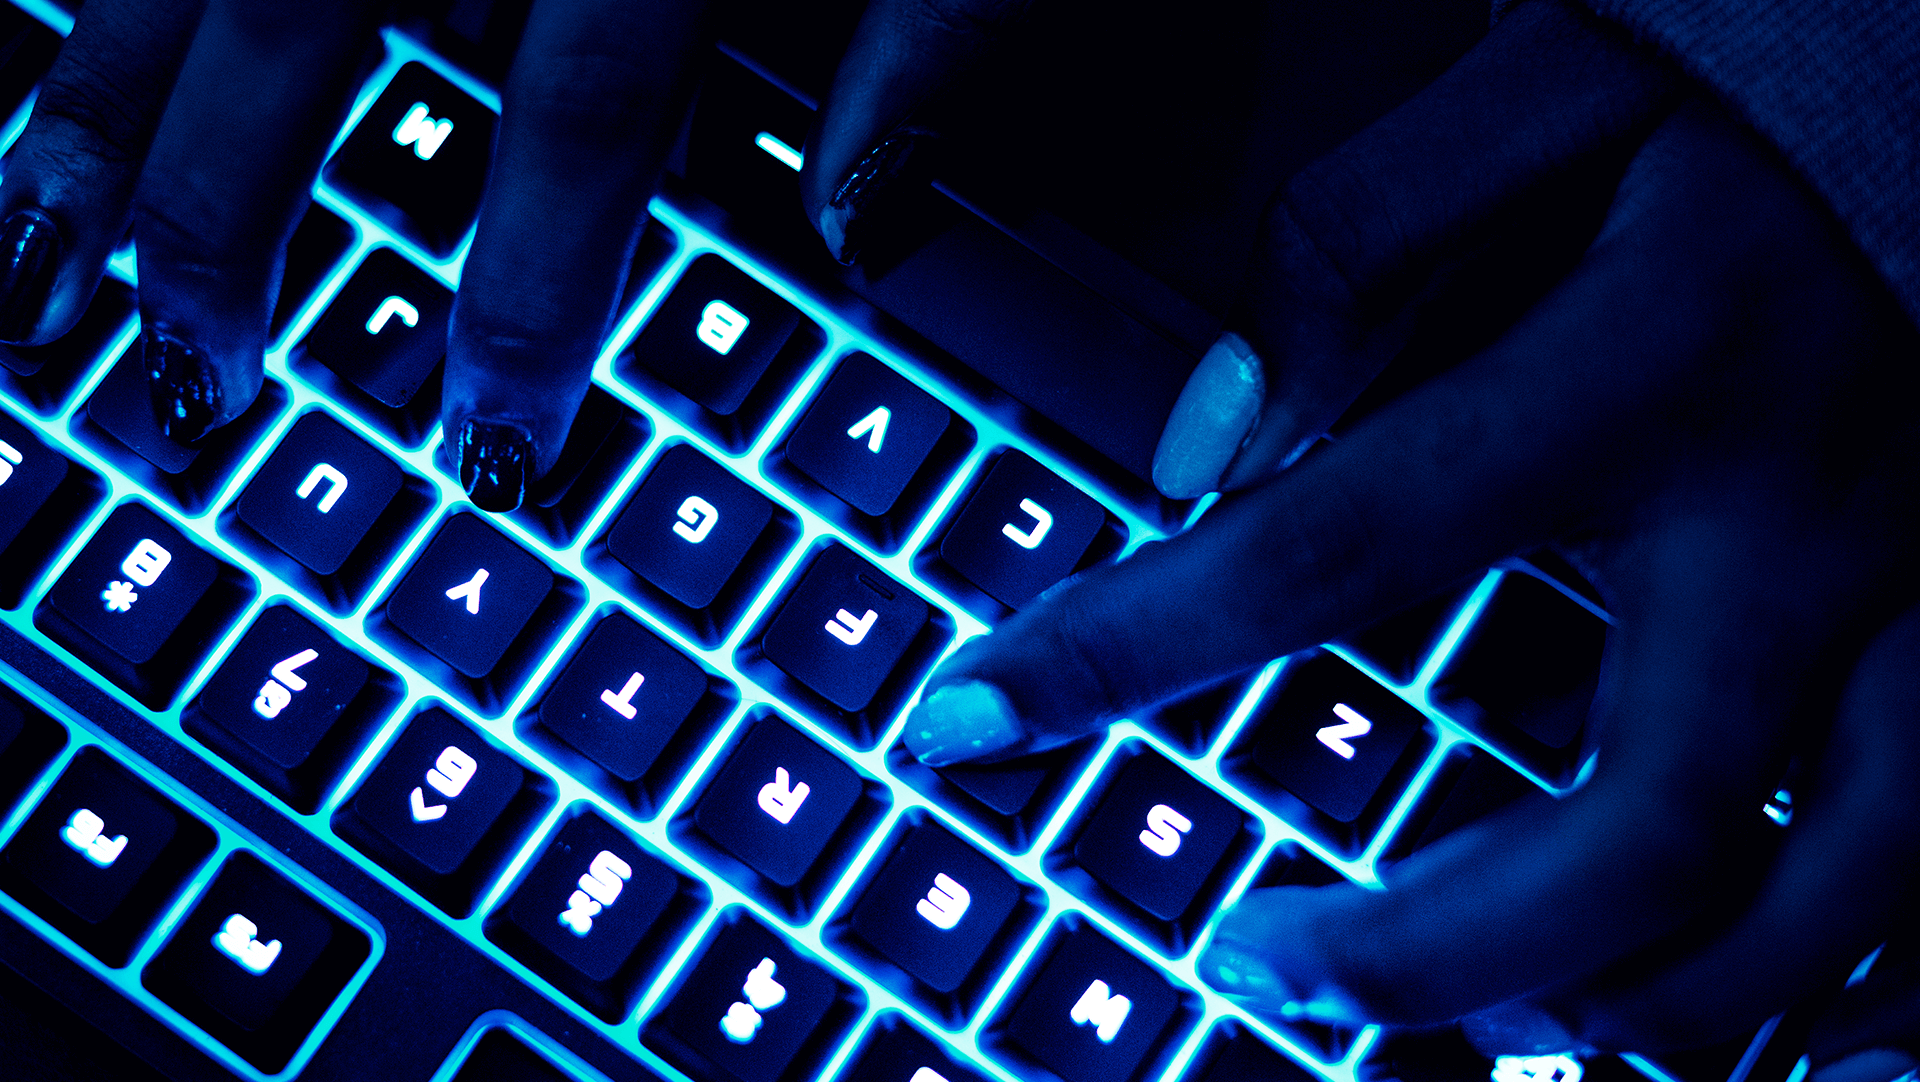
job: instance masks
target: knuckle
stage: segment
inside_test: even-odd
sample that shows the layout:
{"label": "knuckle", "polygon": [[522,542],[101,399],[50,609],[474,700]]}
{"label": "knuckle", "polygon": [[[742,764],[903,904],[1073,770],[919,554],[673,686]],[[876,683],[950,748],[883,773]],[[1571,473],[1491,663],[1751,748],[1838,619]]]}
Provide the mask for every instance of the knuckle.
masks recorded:
{"label": "knuckle", "polygon": [[154,86],[128,72],[94,64],[83,56],[70,58],[44,83],[34,111],[42,153],[86,158],[110,166],[138,166],[146,155],[167,88]]}

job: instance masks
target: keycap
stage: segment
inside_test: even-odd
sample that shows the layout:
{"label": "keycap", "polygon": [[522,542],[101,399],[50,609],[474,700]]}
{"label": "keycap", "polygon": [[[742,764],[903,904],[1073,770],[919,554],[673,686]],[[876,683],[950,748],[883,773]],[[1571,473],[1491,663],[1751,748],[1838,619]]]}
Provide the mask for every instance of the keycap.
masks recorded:
{"label": "keycap", "polygon": [[870,705],[930,618],[931,608],[916,594],[840,544],[824,548],[784,602],[765,633],[762,644],[767,660],[843,711],[860,712]]}
{"label": "keycap", "polygon": [[1315,1076],[1242,1027],[1230,1024],[1222,1027],[1226,1034],[1217,1038],[1222,1046],[1200,1071],[1187,1076],[1188,1082],[1242,1082],[1253,1079],[1269,1082],[1313,1082]]}
{"label": "keycap", "polygon": [[496,1028],[489,1030],[478,1040],[453,1078],[453,1082],[575,1082],[572,1078],[530,1048],[508,1030]]}
{"label": "keycap", "polygon": [[369,952],[369,937],[247,851],[235,852],[142,975],[143,984],[162,1000],[264,1072],[275,1073],[284,1067],[319,1019],[364,962]]}
{"label": "keycap", "polygon": [[48,506],[60,484],[68,477],[72,465],[66,457],[46,445],[30,430],[4,411],[0,411],[0,559],[4,556],[33,519]]}
{"label": "keycap", "polygon": [[970,583],[1011,609],[1023,608],[1038,595],[1073,572],[1105,524],[1106,511],[1100,504],[1020,451],[1008,449],[997,460],[940,542],[940,558]]}
{"label": "keycap", "polygon": [[622,511],[607,536],[608,552],[623,566],[688,609],[703,610],[713,605],[772,521],[775,512],[772,502],[691,446],[680,443],[662,454]]}
{"label": "keycap", "polygon": [[472,513],[459,513],[446,520],[387,601],[386,615],[396,628],[461,674],[477,680],[493,671],[555,585],[555,574],[542,562]]}
{"label": "keycap", "polygon": [[786,461],[859,512],[871,517],[888,514],[954,420],[951,410],[881,362],[864,354],[854,354],[845,360],[827,382],[789,438],[785,448]]}
{"label": "keycap", "polygon": [[649,1042],[693,1076],[713,1082],[777,1082],[795,1062],[810,1058],[809,1053],[837,1041],[839,1026],[824,1025],[837,1001],[850,993],[833,974],[791,948],[785,940],[746,914],[735,911],[677,990],[656,1025],[649,1026]]}
{"label": "keycap", "polygon": [[613,612],[596,624],[537,707],[539,724],[621,781],[633,783],[646,774],[674,734],[692,715],[710,685],[705,670],[622,612]]}
{"label": "keycap", "polygon": [[1432,695],[1444,710],[1495,741],[1552,780],[1570,780],[1579,738],[1596,689],[1606,637],[1606,622],[1554,587],[1528,573],[1507,573],[1470,632],[1437,678]]}
{"label": "keycap", "polygon": [[668,296],[654,312],[631,347],[635,363],[709,412],[726,417],[737,412],[800,323],[798,310],[721,257],[709,254],[694,259]]}
{"label": "keycap", "polygon": [[1320,813],[1341,824],[1352,824],[1360,819],[1423,729],[1419,712],[1333,654],[1317,651],[1291,662],[1279,677],[1280,685],[1258,709],[1249,726],[1253,761],[1260,771]]}
{"label": "keycap", "polygon": [[899,741],[887,752],[890,771],[929,795],[944,808],[1000,840],[1010,851],[1024,851],[1032,842],[1035,830],[1048,818],[1071,783],[1078,778],[1099,740],[1090,736],[1051,750],[993,764],[960,763],[934,770],[923,765]]}
{"label": "keycap", "polygon": [[354,230],[346,221],[319,204],[311,204],[287,244],[285,265],[270,327],[270,339],[277,339],[288,324],[348,252],[354,242]]}
{"label": "keycap", "polygon": [[1180,995],[1153,969],[1087,925],[1074,922],[1062,932],[1006,1019],[1003,1039],[1019,1053],[1038,1061],[1066,1082],[1127,1082],[1140,1071],[1172,1025],[1180,1006]]}
{"label": "keycap", "polygon": [[326,182],[346,193],[369,212],[440,260],[452,255],[475,219],[491,153],[496,117],[491,111],[419,62],[403,64],[327,165],[323,175]]}
{"label": "keycap", "polygon": [[161,708],[195,661],[195,656],[230,619],[238,603],[221,584],[222,576],[238,576],[146,507],[131,502],[116,508],[59,578],[36,613],[36,625],[150,705]]}
{"label": "keycap", "polygon": [[500,856],[501,845],[540,800],[520,799],[531,794],[529,773],[516,761],[437,706],[414,716],[336,820],[336,829],[424,895],[459,918],[471,907],[473,882]]}
{"label": "keycap", "polygon": [[784,888],[798,884],[849,817],[862,791],[862,781],[852,768],[778,718],[759,719],[746,734],[696,805],[693,823],[702,833],[763,877]]}
{"label": "keycap", "polygon": [[368,703],[362,700],[374,678],[373,666],[293,608],[277,604],[263,611],[204,687],[192,707],[183,713],[182,726],[301,812],[313,811],[322,789],[333,780],[341,755],[318,753],[343,720],[367,721]]}
{"label": "keycap", "polygon": [[977,1067],[960,1064],[942,1047],[922,1033],[898,1013],[889,1011],[880,1015],[870,1031],[865,1045],[847,1076],[849,1082],[985,1082],[985,1076]]}
{"label": "keycap", "polygon": [[215,839],[211,830],[102,751],[89,747],[79,751],[6,847],[0,862],[0,887],[107,964],[120,966],[202,859],[212,851]]}
{"label": "keycap", "polygon": [[399,466],[323,412],[314,411],[299,418],[245,489],[235,507],[239,520],[315,575],[329,576],[337,573],[401,490],[405,476]]}
{"label": "keycap", "polygon": [[649,973],[636,952],[681,889],[681,877],[595,813],[585,811],[563,825],[509,898],[497,923],[490,923],[488,934],[534,971],[612,1023],[625,1017],[639,981]]}
{"label": "keycap", "polygon": [[1243,827],[1247,817],[1238,808],[1157,753],[1147,749],[1124,764],[1113,778],[1073,845],[1073,861],[1107,887],[1162,921],[1177,921],[1187,912]]}
{"label": "keycap", "polygon": [[952,993],[968,980],[1012,916],[1021,894],[1018,882],[996,863],[930,819],[908,829],[852,909],[851,931],[913,978],[940,993]]}
{"label": "keycap", "polygon": [[[431,380],[445,353],[452,291],[389,247],[371,250],[300,345],[306,357],[319,363],[384,408],[406,408]],[[429,409],[437,409],[437,402],[424,403]]]}

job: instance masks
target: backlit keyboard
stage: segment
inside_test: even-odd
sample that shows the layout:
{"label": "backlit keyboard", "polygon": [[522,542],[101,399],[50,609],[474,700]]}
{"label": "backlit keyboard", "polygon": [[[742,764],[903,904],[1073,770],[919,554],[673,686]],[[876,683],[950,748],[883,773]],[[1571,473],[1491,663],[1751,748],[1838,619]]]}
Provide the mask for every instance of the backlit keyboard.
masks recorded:
{"label": "backlit keyboard", "polygon": [[[631,292],[552,486],[505,517],[474,511],[448,471],[436,425],[446,322],[481,188],[498,94],[392,31],[385,54],[334,149],[291,250],[262,397],[243,419],[191,450],[157,434],[139,373],[128,253],[67,340],[0,358],[0,909],[8,965],[35,972],[84,1016],[177,1067],[246,1077],[681,1078],[702,1082],[1235,1079],[1501,1078],[1454,1035],[1420,1043],[1249,1016],[1196,980],[1193,958],[1213,916],[1252,886],[1377,880],[1380,867],[1508,800],[1577,783],[1579,736],[1606,618],[1574,588],[1517,562],[1393,620],[1030,760],[932,771],[906,755],[899,722],[938,659],[1070,575],[1175,531],[1192,512],[1115,490],[1086,447],[1047,445],[935,359],[918,356],[740,240],[733,222],[697,196],[660,197]],[[1749,1042],[1666,1066],[1637,1057],[1525,1064],[1512,1078],[1572,1082],[1583,1069],[1660,1082],[1743,1082],[1763,1075],[1772,1024]],[[54,35],[7,7],[15,49],[0,75],[14,137]],[[748,154],[792,150],[763,131]]]}

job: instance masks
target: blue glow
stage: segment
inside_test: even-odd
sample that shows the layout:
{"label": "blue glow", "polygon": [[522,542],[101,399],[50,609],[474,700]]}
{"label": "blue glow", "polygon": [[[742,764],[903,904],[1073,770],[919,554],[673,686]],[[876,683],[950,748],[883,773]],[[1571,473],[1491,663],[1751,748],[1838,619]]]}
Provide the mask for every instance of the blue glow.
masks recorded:
{"label": "blue glow", "polygon": [[755,145],[789,168],[797,172],[802,169],[804,161],[802,153],[771,134],[763,131],[755,136]]}

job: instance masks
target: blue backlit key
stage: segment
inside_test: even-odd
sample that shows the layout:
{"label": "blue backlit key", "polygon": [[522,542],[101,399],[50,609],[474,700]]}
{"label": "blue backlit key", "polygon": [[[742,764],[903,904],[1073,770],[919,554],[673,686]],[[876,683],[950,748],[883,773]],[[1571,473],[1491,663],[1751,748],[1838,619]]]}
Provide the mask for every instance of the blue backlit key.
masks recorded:
{"label": "blue backlit key", "polygon": [[554,586],[555,578],[548,566],[470,512],[449,517],[401,581],[387,602],[386,614],[396,628],[463,675],[478,679],[493,671]]}
{"label": "blue backlit key", "polygon": [[1339,823],[1353,823],[1361,817],[1422,730],[1423,720],[1418,711],[1335,655],[1319,650],[1290,664],[1282,674],[1280,690],[1271,694],[1249,726],[1254,742],[1253,760],[1262,772],[1314,808]]}
{"label": "blue backlit key", "polygon": [[932,611],[924,600],[842,545],[832,545],[820,553],[769,626],[762,643],[768,660],[842,710],[857,712],[867,708],[928,621]]}
{"label": "blue backlit key", "polygon": [[608,550],[622,565],[692,610],[710,607],[773,518],[773,503],[691,446],[682,444],[664,451],[607,535]]}
{"label": "blue backlit key", "polygon": [[801,956],[780,937],[737,909],[673,996],[661,1019],[665,1033],[653,1028],[650,1041],[694,1076],[712,1082],[777,1082],[810,1045],[814,1050],[836,1039],[836,1027],[822,1026],[837,999],[847,994],[843,985],[829,971]]}
{"label": "blue backlit key", "polygon": [[1020,887],[1004,869],[930,819],[909,829],[855,905],[850,924],[854,933],[910,975],[942,994],[955,991],[971,975],[1012,914],[1020,896]]}
{"label": "blue backlit key", "polygon": [[647,772],[680,725],[688,719],[708,688],[708,676],[699,666],[626,615],[615,611],[599,621],[538,705],[539,723],[621,781],[635,782]]}
{"label": "blue backlit key", "polygon": [[474,1045],[452,1082],[574,1082],[573,1078],[534,1051],[509,1031],[496,1028],[487,1031]]}
{"label": "blue backlit key", "polygon": [[300,417],[244,491],[235,509],[240,520],[301,565],[319,576],[333,575],[340,568],[401,490],[404,474],[396,464],[322,411]]}
{"label": "blue backlit key", "polygon": [[792,306],[717,255],[696,258],[659,308],[653,313],[632,347],[632,356],[646,370],[708,411],[725,417],[736,413],[799,324],[800,315]]}
{"label": "blue backlit key", "polygon": [[213,832],[97,748],[81,749],[0,856],[0,887],[110,965],[124,964],[135,941],[145,932],[214,843]]}
{"label": "blue backlit key", "polygon": [[1162,921],[1179,921],[1216,868],[1242,826],[1245,816],[1233,805],[1154,751],[1145,751],[1121,767],[1073,845],[1073,860],[1100,882]]}
{"label": "blue backlit key", "polygon": [[785,888],[798,883],[848,818],[863,788],[853,769],[778,718],[764,718],[747,733],[695,807],[694,822],[699,830],[761,875]]}
{"label": "blue backlit key", "polygon": [[1101,505],[1021,452],[1010,449],[1000,456],[940,543],[940,557],[968,581],[1009,608],[1022,608],[1041,592],[1071,574],[1104,525],[1106,513]]}
{"label": "blue backlit key", "polygon": [[448,288],[390,248],[377,248],[369,253],[302,342],[304,352],[380,404],[395,409],[406,407],[422,389],[444,356],[453,294]]}
{"label": "blue backlit key", "polygon": [[4,412],[0,412],[0,552],[4,552],[47,504],[70,470],[70,463],[64,456],[46,446],[29,430]]}
{"label": "blue backlit key", "polygon": [[443,259],[451,255],[476,218],[492,147],[496,117],[492,112],[418,61],[403,65],[325,168],[325,181],[347,193],[385,223],[421,245],[433,257]]}
{"label": "blue backlit key", "polygon": [[369,938],[252,855],[241,850],[229,858],[203,896],[142,975],[143,983],[166,1003],[222,1041],[265,1073],[278,1072],[368,955]]}
{"label": "blue backlit key", "polygon": [[955,418],[947,407],[879,361],[862,353],[847,358],[829,379],[789,439],[785,449],[787,461],[859,512],[871,516],[887,515]]}
{"label": "blue backlit key", "polygon": [[1178,993],[1152,968],[1085,924],[1076,924],[1062,933],[1015,1005],[1006,1023],[1005,1040],[1021,1054],[1036,1060],[1067,1082],[1125,1082],[1135,1076],[1169,1030],[1181,1003]]}
{"label": "blue backlit key", "polygon": [[848,1076],[849,1082],[984,1082],[984,1076],[977,1068],[959,1065],[944,1049],[907,1022],[904,1016],[893,1012],[885,1012],[875,1021],[866,1044]]}

